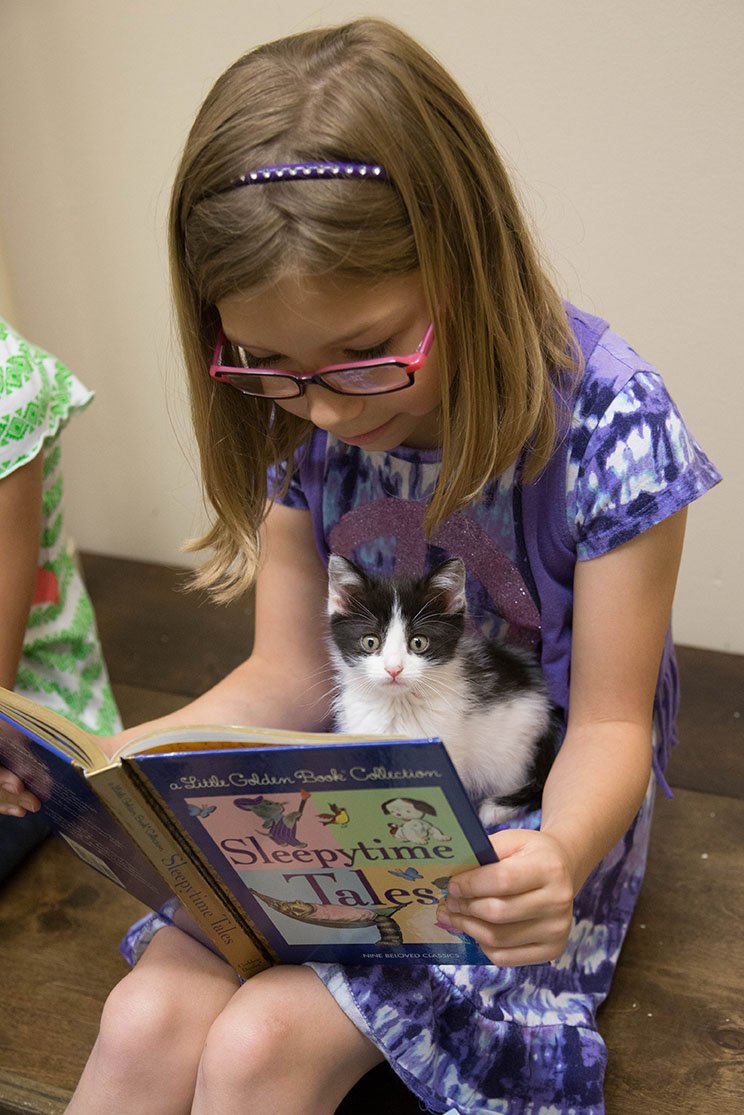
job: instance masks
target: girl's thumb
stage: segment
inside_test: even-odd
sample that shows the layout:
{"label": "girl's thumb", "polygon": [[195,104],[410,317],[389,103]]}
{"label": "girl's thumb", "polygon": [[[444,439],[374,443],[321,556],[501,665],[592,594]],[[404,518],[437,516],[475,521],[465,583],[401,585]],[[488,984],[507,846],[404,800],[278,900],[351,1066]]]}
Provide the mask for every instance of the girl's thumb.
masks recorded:
{"label": "girl's thumb", "polygon": [[508,828],[492,834],[489,839],[499,859],[505,859],[523,850],[525,846],[540,835],[532,830]]}

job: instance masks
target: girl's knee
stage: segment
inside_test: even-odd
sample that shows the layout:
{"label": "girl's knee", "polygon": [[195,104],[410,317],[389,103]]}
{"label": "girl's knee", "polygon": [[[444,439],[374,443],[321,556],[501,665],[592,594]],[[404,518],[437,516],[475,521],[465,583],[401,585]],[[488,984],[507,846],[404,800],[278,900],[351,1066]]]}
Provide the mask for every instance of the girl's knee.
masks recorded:
{"label": "girl's knee", "polygon": [[179,993],[172,988],[156,987],[158,980],[144,980],[136,970],[123,979],[108,996],[101,1017],[98,1042],[99,1053],[113,1066],[117,1062],[124,1073],[133,1065],[141,1065],[162,1053],[164,1046],[172,1042],[180,1026],[181,1007]]}
{"label": "girl's knee", "polygon": [[151,1065],[154,1072],[162,1072],[165,1067],[195,1070],[203,1043],[210,1026],[228,998],[197,994],[189,981],[174,981],[168,972],[137,967],[121,981],[111,992],[104,1006],[97,1045],[97,1056],[111,1074],[124,1076],[134,1068],[142,1075]]}
{"label": "girl's knee", "polygon": [[317,1032],[303,1007],[303,991],[308,982],[314,991],[316,978],[300,969],[279,967],[250,980],[210,1028],[201,1061],[200,1078],[205,1088],[210,1089],[215,1086],[239,1088],[249,1085],[260,1092],[268,1085],[275,1084],[279,1073],[288,1088],[293,1078],[306,1081],[309,1047],[317,1047]]}
{"label": "girl's knee", "polygon": [[285,1003],[266,1013],[260,1010],[226,1010],[212,1023],[207,1036],[200,1064],[200,1080],[209,1091],[217,1084],[222,1088],[238,1090],[249,1085],[254,1088],[276,1077],[278,1072],[289,1075],[301,1072],[302,1058],[297,1041],[298,1033],[294,1022],[295,1004]]}
{"label": "girl's knee", "polygon": [[298,1110],[333,1110],[355,1079],[380,1059],[376,1051],[341,1013],[320,981],[307,970],[286,967],[252,978],[210,1027],[200,1064],[198,1094],[225,1103],[226,1097],[248,1093],[266,1098],[291,1110],[293,1101]]}

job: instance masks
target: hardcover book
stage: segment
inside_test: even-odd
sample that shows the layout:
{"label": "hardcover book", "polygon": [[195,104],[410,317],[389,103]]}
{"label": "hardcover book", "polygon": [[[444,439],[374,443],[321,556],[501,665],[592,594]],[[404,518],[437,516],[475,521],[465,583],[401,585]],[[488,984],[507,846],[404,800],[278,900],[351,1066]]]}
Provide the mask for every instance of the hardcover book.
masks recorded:
{"label": "hardcover book", "polygon": [[361,737],[220,726],[181,728],[147,734],[124,745],[111,759],[95,738],[44,707],[0,687],[0,763],[13,770],[40,799],[47,817],[77,855],[174,923],[219,952],[244,979],[275,963],[334,962],[349,964],[403,963],[488,964],[476,942],[439,924],[450,876],[497,858],[441,740]]}

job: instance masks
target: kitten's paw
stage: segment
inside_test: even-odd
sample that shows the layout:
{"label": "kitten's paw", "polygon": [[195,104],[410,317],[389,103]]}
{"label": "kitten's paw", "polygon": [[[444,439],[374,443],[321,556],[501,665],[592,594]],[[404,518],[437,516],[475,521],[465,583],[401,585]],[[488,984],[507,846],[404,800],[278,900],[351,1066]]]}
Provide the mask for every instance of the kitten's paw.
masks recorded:
{"label": "kitten's paw", "polygon": [[519,813],[518,807],[501,805],[491,799],[488,799],[481,803],[478,809],[478,814],[481,821],[485,828],[491,828],[509,821]]}

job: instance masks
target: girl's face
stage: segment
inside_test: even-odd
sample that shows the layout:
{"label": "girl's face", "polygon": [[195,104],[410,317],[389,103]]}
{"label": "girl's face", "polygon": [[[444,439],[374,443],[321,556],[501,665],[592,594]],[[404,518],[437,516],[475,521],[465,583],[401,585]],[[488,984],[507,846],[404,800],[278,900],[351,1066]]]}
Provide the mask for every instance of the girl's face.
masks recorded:
{"label": "girl's face", "polygon": [[[225,336],[252,354],[262,366],[270,357],[269,367],[310,373],[321,367],[386,354],[406,355],[416,350],[430,321],[420,276],[416,273],[375,282],[349,282],[331,278],[315,280],[287,277],[269,290],[256,294],[231,296],[217,303]],[[436,338],[423,368],[416,373],[413,385],[395,393],[372,396],[341,396],[315,384],[307,387],[304,396],[276,401],[276,405],[310,422],[343,441],[370,450],[388,450],[400,445],[426,449],[439,446],[440,384]]]}

